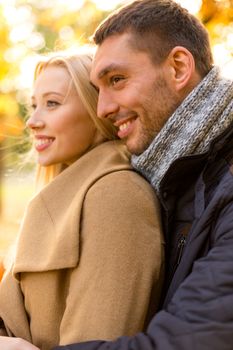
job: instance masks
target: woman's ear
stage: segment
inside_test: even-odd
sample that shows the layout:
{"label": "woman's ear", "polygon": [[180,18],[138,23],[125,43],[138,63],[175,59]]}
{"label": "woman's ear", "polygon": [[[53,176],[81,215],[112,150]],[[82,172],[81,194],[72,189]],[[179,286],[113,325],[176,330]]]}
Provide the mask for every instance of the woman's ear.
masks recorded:
{"label": "woman's ear", "polygon": [[196,78],[197,72],[196,74],[195,63],[194,58],[191,52],[185,48],[181,46],[177,46],[172,49],[167,58],[167,61],[170,67],[170,72],[172,76],[169,77],[172,79],[173,88],[178,92],[181,90],[188,88],[191,84],[192,86]]}

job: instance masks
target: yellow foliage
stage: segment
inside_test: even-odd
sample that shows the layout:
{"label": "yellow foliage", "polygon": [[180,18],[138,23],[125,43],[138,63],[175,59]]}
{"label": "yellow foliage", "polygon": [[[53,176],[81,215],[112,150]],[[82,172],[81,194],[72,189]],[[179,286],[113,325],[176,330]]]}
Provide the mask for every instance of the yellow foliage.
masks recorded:
{"label": "yellow foliage", "polygon": [[8,136],[17,136],[21,134],[24,128],[24,124],[19,115],[19,112],[18,105],[15,99],[11,96],[6,94],[2,95],[4,94],[0,95],[0,143],[5,138]]}
{"label": "yellow foliage", "polygon": [[202,5],[200,10],[198,16],[205,26],[209,32],[210,36],[211,45],[213,46],[220,43],[226,43],[228,35],[233,32],[233,0],[202,0]]}
{"label": "yellow foliage", "polygon": [[202,3],[202,5],[198,15],[201,20],[204,24],[211,20],[215,16],[218,11],[218,3],[214,0],[203,0]]}
{"label": "yellow foliage", "polygon": [[201,8],[198,15],[202,22],[206,25],[211,23],[211,24],[215,25],[220,23],[226,26],[233,23],[233,1],[231,0],[203,0]]}
{"label": "yellow foliage", "polygon": [[[8,32],[7,27],[2,24],[0,20],[0,53],[1,51],[0,58],[0,80],[3,79],[8,72],[9,70],[9,63],[4,60],[4,57],[2,53],[7,49],[9,45],[8,40]],[[1,11],[0,13],[1,15]]]}
{"label": "yellow foliage", "polygon": [[0,49],[2,50],[7,48],[8,42],[8,32],[7,27],[3,26],[4,25],[0,23]]}

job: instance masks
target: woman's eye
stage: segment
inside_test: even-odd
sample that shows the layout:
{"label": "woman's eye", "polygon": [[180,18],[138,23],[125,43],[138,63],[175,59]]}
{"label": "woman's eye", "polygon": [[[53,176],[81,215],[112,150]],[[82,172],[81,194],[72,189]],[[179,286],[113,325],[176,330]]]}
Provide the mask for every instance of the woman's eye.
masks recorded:
{"label": "woman's eye", "polygon": [[30,108],[31,110],[35,110],[37,106],[35,105],[37,104],[31,104]]}
{"label": "woman's eye", "polygon": [[57,101],[49,100],[47,102],[47,107],[55,107],[59,105],[59,103]]}

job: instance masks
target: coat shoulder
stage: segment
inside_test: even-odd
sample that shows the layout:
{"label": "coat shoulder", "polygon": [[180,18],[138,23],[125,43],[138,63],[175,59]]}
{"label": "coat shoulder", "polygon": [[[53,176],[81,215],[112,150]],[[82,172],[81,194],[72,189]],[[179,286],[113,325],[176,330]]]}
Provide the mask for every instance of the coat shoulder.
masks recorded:
{"label": "coat shoulder", "polygon": [[[142,203],[146,205],[150,204],[156,207],[156,211],[160,211],[159,207],[160,207],[158,199],[155,192],[152,187],[147,180],[137,173],[132,169],[116,171],[109,173],[97,180],[93,186],[88,191],[89,195],[95,195],[93,194],[103,193],[107,194],[116,201],[119,197],[119,201],[128,202],[134,201]],[[102,196],[102,202],[104,199]]]}

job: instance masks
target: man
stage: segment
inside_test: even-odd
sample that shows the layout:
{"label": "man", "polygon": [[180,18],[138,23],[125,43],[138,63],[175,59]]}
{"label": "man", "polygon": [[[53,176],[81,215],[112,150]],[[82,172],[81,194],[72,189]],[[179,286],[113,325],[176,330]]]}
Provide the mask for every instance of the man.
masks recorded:
{"label": "man", "polygon": [[98,46],[90,79],[99,91],[98,113],[101,118],[108,118],[119,129],[118,134],[120,138],[124,139],[128,148],[133,155],[132,162],[135,168],[149,180],[160,198],[163,214],[164,231],[167,243],[167,271],[161,310],[152,319],[146,332],[137,334],[132,337],[122,337],[112,342],[104,341],[95,341],[58,347],[57,350],[233,350],[233,131],[233,83],[220,77],[218,69],[214,67],[207,32],[198,20],[172,0],[145,0],[134,2],[122,8],[104,21],[97,30],[94,37],[95,42]]}
{"label": "man", "polygon": [[70,345],[56,348],[62,350],[186,350],[194,349],[203,350],[233,350],[233,83],[221,78],[217,67],[213,67],[213,62],[207,32],[198,20],[172,0],[145,0],[134,2],[115,12],[100,25],[93,38],[98,46],[90,79],[99,91],[98,112],[99,117],[110,119],[115,126],[119,128],[118,134],[120,138],[124,139],[129,150],[133,155],[132,162],[135,168],[149,180],[160,198],[163,214],[164,229],[167,243],[167,272],[161,309],[152,320],[145,334],[141,333],[131,337],[122,337],[113,342],[97,341]]}

